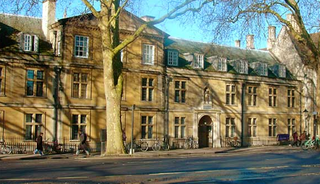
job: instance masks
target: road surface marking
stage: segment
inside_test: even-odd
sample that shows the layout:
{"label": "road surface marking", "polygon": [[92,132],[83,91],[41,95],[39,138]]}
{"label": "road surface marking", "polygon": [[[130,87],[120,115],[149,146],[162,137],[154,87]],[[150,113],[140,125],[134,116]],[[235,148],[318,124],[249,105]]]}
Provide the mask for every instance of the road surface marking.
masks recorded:
{"label": "road surface marking", "polygon": [[61,180],[64,179],[86,179],[89,177],[60,177],[56,178]]}
{"label": "road surface marking", "polygon": [[158,173],[148,174],[151,175],[156,175],[154,176],[161,175],[173,175],[187,173],[185,172],[172,172],[168,173]]}

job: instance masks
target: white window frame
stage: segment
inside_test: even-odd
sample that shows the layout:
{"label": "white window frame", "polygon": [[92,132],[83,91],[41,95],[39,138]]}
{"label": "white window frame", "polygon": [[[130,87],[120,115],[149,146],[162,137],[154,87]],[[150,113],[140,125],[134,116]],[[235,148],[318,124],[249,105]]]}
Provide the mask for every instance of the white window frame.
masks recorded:
{"label": "white window frame", "polygon": [[286,77],[286,67],[283,65],[279,65],[279,71],[278,69],[279,73],[279,77],[284,78]]}
{"label": "white window frame", "polygon": [[[89,56],[89,37],[87,36],[75,35],[74,44],[74,56],[78,58],[88,58]],[[86,43],[85,40],[80,40],[81,38],[86,39]],[[83,55],[81,55],[78,53],[83,53]],[[79,43],[83,43],[83,45],[82,45]],[[79,42],[76,41],[79,39]]]}
{"label": "white window frame", "polygon": [[155,46],[153,45],[147,44],[143,44],[142,49],[142,56],[143,54],[142,60],[142,64],[149,65],[154,65],[155,51]]}
{"label": "white window frame", "polygon": [[246,74],[248,73],[248,65],[247,61],[241,60],[242,61],[238,61],[240,62],[239,65],[239,73]]}
{"label": "white window frame", "polygon": [[203,68],[204,66],[204,55],[202,54],[195,54],[195,59],[194,68]]}
{"label": "white window frame", "polygon": [[178,61],[179,55],[178,51],[170,50],[168,50],[168,54],[167,59],[168,63],[166,63],[170,66],[178,66]]}
{"label": "white window frame", "polygon": [[227,71],[227,60],[224,58],[219,58],[218,61],[218,68],[217,66],[218,71]]}
{"label": "white window frame", "polygon": [[267,76],[268,74],[268,64],[266,63],[261,63],[261,70],[262,74],[260,75]]}
{"label": "white window frame", "polygon": [[38,51],[38,37],[35,35],[27,34],[23,34],[23,50],[26,51],[36,51],[34,52]]}

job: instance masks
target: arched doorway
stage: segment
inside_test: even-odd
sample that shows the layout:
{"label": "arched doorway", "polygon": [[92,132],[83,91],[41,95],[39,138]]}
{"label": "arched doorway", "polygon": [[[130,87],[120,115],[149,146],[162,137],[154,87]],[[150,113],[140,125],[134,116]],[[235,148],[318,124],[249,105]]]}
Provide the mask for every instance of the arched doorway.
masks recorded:
{"label": "arched doorway", "polygon": [[199,148],[208,147],[209,147],[209,137],[211,137],[210,134],[212,130],[212,121],[210,117],[206,115],[207,116],[204,116],[200,119],[198,129],[199,147]]}

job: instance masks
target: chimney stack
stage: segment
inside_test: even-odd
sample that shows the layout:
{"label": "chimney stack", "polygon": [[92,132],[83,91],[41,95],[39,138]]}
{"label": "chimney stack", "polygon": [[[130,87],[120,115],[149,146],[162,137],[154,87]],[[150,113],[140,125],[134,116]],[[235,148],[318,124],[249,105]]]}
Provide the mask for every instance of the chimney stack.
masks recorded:
{"label": "chimney stack", "polygon": [[272,49],[274,42],[275,44],[276,38],[276,27],[274,26],[269,26],[268,29],[268,35],[267,44],[267,48],[268,50]]}
{"label": "chimney stack", "polygon": [[241,44],[240,40],[235,40],[235,47],[240,48]]}
{"label": "chimney stack", "polygon": [[49,26],[55,22],[56,10],[56,0],[45,0],[43,1],[42,18],[42,29],[45,36],[47,40],[50,40],[49,27]]}
{"label": "chimney stack", "polygon": [[246,49],[255,49],[254,44],[254,35],[247,35],[246,40]]}
{"label": "chimney stack", "polygon": [[147,22],[153,21],[155,18],[156,17],[145,15],[147,16],[142,16],[141,19]]}

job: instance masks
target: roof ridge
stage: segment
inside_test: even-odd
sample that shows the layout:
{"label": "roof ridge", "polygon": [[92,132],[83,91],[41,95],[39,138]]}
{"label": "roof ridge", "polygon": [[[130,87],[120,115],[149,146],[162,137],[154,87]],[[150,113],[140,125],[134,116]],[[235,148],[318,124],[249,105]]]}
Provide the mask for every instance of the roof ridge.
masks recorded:
{"label": "roof ridge", "polygon": [[4,13],[0,13],[0,15],[6,15],[10,16],[23,17],[30,18],[39,19],[43,19],[41,17],[29,16],[16,14]]}
{"label": "roof ridge", "polygon": [[228,45],[224,45],[215,43],[211,43],[200,41],[189,40],[182,38],[174,37],[170,36],[169,39],[176,39],[186,41],[198,43],[212,45],[214,45],[222,47],[226,47],[234,49],[237,49],[251,51],[255,51],[269,53],[269,51],[257,49],[249,49],[238,47]]}

